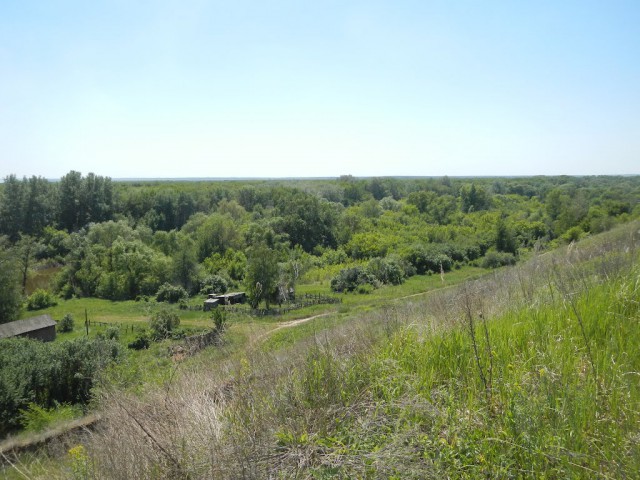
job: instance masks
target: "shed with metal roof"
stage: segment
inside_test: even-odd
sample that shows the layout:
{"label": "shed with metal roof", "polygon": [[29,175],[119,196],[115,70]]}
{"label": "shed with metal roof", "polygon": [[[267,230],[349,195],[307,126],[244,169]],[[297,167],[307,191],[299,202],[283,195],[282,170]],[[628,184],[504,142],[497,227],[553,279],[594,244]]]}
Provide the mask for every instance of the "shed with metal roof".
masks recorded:
{"label": "shed with metal roof", "polygon": [[0,325],[0,339],[15,337],[24,337],[41,340],[46,342],[55,340],[56,334],[56,323],[49,314],[38,316],[6,323]]}

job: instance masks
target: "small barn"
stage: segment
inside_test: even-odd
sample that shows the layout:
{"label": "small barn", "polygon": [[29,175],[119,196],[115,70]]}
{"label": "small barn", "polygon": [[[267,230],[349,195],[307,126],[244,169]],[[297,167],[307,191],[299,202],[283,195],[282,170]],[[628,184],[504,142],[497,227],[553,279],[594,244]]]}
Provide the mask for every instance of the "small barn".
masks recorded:
{"label": "small barn", "polygon": [[230,293],[218,295],[214,298],[218,298],[221,304],[230,305],[232,304],[243,303],[246,301],[246,296],[245,292],[233,292]]}
{"label": "small barn", "polygon": [[15,337],[25,337],[39,340],[47,342],[55,340],[56,334],[56,322],[52,319],[50,315],[46,314],[26,319],[0,324],[0,339]]}
{"label": "small barn", "polygon": [[246,300],[246,292],[231,292],[233,293],[221,294],[209,294],[207,299],[204,301],[203,310],[208,311],[220,305],[228,305],[240,303],[244,303]]}
{"label": "small barn", "polygon": [[209,311],[213,308],[217,307],[219,303],[219,299],[215,298],[208,298],[204,301],[203,310],[205,311]]}

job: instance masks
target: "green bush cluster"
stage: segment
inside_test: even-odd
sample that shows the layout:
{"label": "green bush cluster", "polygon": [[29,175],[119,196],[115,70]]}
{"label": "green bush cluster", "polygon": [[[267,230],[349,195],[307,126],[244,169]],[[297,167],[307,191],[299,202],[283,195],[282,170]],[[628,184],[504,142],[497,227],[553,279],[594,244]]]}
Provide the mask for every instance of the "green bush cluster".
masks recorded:
{"label": "green bush cluster", "polygon": [[72,315],[70,314],[65,314],[64,316],[59,323],[58,322],[57,328],[59,332],[64,333],[73,331],[74,327],[74,320]]}
{"label": "green bush cluster", "polygon": [[150,345],[150,341],[148,332],[143,332],[139,334],[134,340],[128,344],[128,349],[139,350],[148,349]]}
{"label": "green bush cluster", "polygon": [[212,293],[219,294],[223,294],[227,292],[228,288],[228,282],[223,276],[215,274],[211,274],[213,275],[208,275],[201,280],[200,294],[204,294],[204,295]]}
{"label": "green bush cluster", "polygon": [[38,310],[46,308],[57,305],[57,301],[55,295],[48,291],[43,289],[37,289],[27,298],[27,310]]}
{"label": "green bush cluster", "polygon": [[416,269],[416,273],[422,275],[429,273],[438,273],[442,271],[446,272],[450,271],[453,265],[453,261],[450,256],[443,252],[443,248],[435,244],[422,244],[412,246],[408,251],[405,257],[408,262]]}
{"label": "green bush cluster", "polygon": [[176,329],[180,324],[180,318],[176,313],[167,309],[163,309],[154,313],[149,322],[149,327],[151,334],[151,338],[156,341],[168,338],[172,336]]}
{"label": "green bush cluster", "polygon": [[355,267],[347,268],[340,271],[338,275],[331,280],[331,289],[335,292],[351,292],[357,289],[361,286],[367,284],[374,288],[378,286],[379,282],[373,274],[369,273],[363,266],[357,266]]}
{"label": "green bush cluster", "polygon": [[188,293],[182,286],[178,286],[167,283],[162,284],[156,294],[156,300],[159,302],[177,303],[188,298]]}
{"label": "green bush cluster", "polygon": [[87,404],[91,398],[91,390],[98,375],[105,366],[120,357],[120,347],[115,341],[100,339],[90,340],[84,337],[69,341],[48,343],[22,338],[5,339],[0,341],[0,434],[19,427],[21,420],[20,412],[29,409],[32,403],[43,408],[52,408],[56,403],[75,404]]}
{"label": "green bush cluster", "polygon": [[490,251],[485,256],[480,263],[481,268],[497,268],[502,266],[513,265],[516,263],[516,258],[513,254],[508,252],[504,252]]}

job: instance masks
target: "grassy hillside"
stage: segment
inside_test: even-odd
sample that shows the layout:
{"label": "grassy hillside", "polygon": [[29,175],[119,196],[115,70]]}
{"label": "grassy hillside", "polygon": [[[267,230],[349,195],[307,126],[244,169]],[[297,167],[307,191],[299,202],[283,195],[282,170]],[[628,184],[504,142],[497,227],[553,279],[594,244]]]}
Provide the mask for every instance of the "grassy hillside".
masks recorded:
{"label": "grassy hillside", "polygon": [[[100,393],[105,419],[95,433],[48,471],[47,478],[305,478],[637,478],[640,470],[640,328],[640,267],[638,263],[639,223],[634,223],[478,279],[424,296],[389,301],[376,309],[348,316],[339,314],[303,324],[289,342],[283,330],[254,342],[241,354],[209,357],[205,354],[179,365],[163,386],[142,397],[106,389]],[[45,464],[21,466],[30,477],[37,477]]]}

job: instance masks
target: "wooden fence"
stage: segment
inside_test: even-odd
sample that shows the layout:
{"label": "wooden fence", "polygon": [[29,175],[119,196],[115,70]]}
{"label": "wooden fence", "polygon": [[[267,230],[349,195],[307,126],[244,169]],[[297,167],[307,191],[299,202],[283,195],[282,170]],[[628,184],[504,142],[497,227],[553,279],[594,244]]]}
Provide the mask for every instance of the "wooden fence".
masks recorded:
{"label": "wooden fence", "polygon": [[111,326],[115,326],[120,330],[124,330],[125,333],[144,330],[147,326],[147,323],[142,323],[136,330],[134,324],[130,324],[117,322],[104,322],[89,320],[88,319],[84,325],[89,327],[94,326],[105,328]]}
{"label": "wooden fence", "polygon": [[[253,309],[245,304],[221,305],[214,308],[221,308],[228,313],[236,313],[257,316],[281,315],[288,312],[315,305],[322,304],[334,304],[343,302],[341,298],[327,295],[317,294],[305,294],[296,296],[296,300],[291,302],[281,304],[277,307],[257,309]],[[180,309],[189,311],[199,311],[203,310],[203,305],[181,305]]]}

